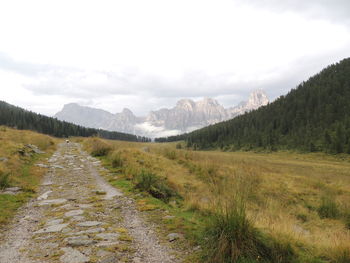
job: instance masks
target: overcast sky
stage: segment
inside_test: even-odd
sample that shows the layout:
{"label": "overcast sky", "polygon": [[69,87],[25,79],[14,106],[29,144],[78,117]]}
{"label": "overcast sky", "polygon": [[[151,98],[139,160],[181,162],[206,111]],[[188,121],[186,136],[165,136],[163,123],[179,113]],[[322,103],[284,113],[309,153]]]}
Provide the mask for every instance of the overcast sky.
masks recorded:
{"label": "overcast sky", "polygon": [[127,107],[138,115],[144,115],[150,110],[173,106],[179,98],[199,99],[203,97],[213,97],[226,106],[232,106],[245,99],[252,90],[262,88],[273,99],[287,92],[299,83],[328,65],[350,56],[350,0],[344,0],[185,0],[114,0],[108,1],[100,0],[18,1],[0,1],[0,99],[36,112],[52,115],[61,109],[64,104],[74,102],[89,106],[101,108],[116,113]]}

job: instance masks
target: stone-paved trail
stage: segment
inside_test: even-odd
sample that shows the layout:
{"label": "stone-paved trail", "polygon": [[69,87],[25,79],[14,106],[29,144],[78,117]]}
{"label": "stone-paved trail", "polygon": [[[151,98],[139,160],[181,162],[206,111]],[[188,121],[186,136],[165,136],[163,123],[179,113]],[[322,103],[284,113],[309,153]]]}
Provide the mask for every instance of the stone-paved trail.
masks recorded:
{"label": "stone-paved trail", "polygon": [[49,160],[49,169],[40,188],[40,195],[19,210],[13,222],[3,234],[0,244],[0,263],[42,263],[47,262],[74,263],[95,262],[106,263],[123,262],[156,263],[179,262],[179,257],[177,253],[168,247],[161,244],[151,226],[144,221],[135,207],[133,200],[122,195],[118,190],[106,183],[99,173],[102,168],[99,161],[82,151],[80,145],[75,143],[59,144],[58,150]]}

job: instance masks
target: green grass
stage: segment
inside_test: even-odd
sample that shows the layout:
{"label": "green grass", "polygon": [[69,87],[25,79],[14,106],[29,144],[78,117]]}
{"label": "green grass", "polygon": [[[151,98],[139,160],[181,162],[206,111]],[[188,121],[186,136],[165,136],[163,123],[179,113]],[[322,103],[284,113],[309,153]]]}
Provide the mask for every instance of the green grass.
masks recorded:
{"label": "green grass", "polygon": [[[0,189],[11,186],[18,186],[23,190],[15,195],[0,194],[0,228],[4,227],[13,217],[17,210],[21,206],[34,196],[40,181],[45,171],[44,169],[34,166],[34,163],[44,160],[51,155],[55,148],[54,143],[56,140],[51,137],[28,131],[20,131],[8,128],[4,131],[0,131],[0,136],[2,140],[2,146],[0,150],[0,155],[8,158],[7,162],[0,163]],[[23,144],[31,143],[39,146],[47,152],[44,154],[36,154],[24,157],[17,154],[18,150],[23,146]]]}
{"label": "green grass", "polygon": [[147,192],[154,197],[168,203],[172,197],[173,198],[180,197],[178,193],[175,190],[168,186],[166,179],[160,177],[156,175],[155,174],[145,170],[142,170],[140,173],[135,176],[135,188],[139,189],[143,191]]}
{"label": "green grass", "polygon": [[10,177],[10,173],[6,172],[0,171],[0,190],[6,188],[10,186],[10,182],[9,177]]}
{"label": "green grass", "polygon": [[12,218],[17,209],[27,202],[27,200],[33,196],[33,194],[29,193],[19,193],[21,194],[14,195],[4,194],[0,194],[0,212],[1,210],[0,217],[0,228],[1,230],[1,226],[9,222]]}
{"label": "green grass", "polygon": [[333,197],[329,196],[323,196],[322,199],[321,204],[317,210],[318,213],[321,218],[330,218],[335,219],[339,217],[340,216],[340,212],[338,207]]}

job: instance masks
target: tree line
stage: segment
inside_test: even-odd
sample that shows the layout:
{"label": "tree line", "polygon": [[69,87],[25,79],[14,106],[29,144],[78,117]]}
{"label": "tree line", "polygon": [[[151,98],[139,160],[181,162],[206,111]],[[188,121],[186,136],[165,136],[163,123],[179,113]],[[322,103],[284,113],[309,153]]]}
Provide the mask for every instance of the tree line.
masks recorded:
{"label": "tree line", "polygon": [[167,138],[156,138],[158,142],[182,140],[186,141],[188,146],[197,149],[220,148],[224,150],[241,150],[264,149],[272,150],[285,149],[295,149],[305,151],[321,151],[333,153],[350,153],[350,57],[331,65],[290,91],[287,95],[280,97],[270,104],[230,120],[203,128],[184,135],[174,136]]}
{"label": "tree line", "polygon": [[148,138],[124,133],[84,127],[63,121],[58,120],[54,118],[35,113],[7,103],[3,101],[0,101],[0,125],[3,125],[23,130],[23,129],[32,130],[41,133],[51,135],[57,137],[79,136],[83,137],[98,136],[107,139],[131,141],[147,142],[151,140]]}

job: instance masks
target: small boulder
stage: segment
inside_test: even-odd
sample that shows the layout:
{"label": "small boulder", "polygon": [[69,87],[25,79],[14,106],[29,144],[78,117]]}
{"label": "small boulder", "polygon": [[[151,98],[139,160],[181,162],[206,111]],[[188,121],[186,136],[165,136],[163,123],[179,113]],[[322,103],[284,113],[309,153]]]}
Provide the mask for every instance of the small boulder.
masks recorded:
{"label": "small boulder", "polygon": [[167,235],[167,238],[169,242],[172,242],[181,238],[182,236],[181,234],[175,233],[171,233]]}
{"label": "small boulder", "polygon": [[4,157],[0,157],[0,162],[7,162],[8,160],[8,158]]}

